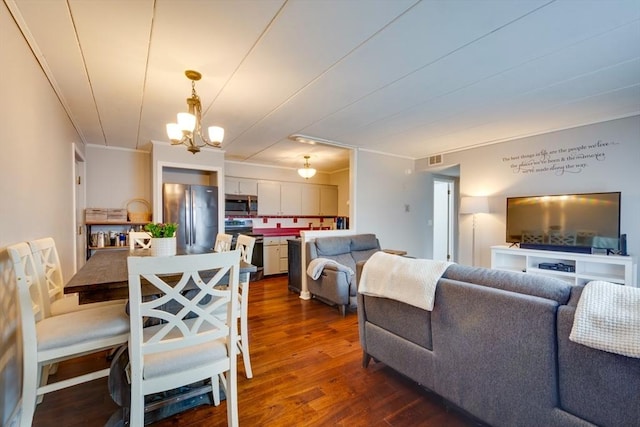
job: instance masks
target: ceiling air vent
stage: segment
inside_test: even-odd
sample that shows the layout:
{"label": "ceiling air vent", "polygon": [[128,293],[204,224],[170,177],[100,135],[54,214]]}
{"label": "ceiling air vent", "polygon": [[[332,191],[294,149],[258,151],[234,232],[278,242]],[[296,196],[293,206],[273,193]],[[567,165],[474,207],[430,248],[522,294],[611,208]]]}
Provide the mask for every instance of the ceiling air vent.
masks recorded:
{"label": "ceiling air vent", "polygon": [[443,158],[442,154],[437,154],[439,155],[434,155],[429,157],[429,166],[433,166],[438,165],[443,163]]}

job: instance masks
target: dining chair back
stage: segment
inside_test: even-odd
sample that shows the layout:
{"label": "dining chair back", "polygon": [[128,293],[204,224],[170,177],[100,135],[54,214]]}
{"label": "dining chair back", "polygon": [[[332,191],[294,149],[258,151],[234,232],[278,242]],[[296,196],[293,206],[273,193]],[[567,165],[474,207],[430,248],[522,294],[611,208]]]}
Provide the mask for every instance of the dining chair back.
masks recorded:
{"label": "dining chair back", "polygon": [[[214,403],[219,404],[220,400],[218,376],[221,375],[226,393],[228,426],[238,426],[237,386],[236,313],[238,309],[239,251],[235,250],[221,253],[210,253],[169,257],[128,257],[131,335],[129,349],[131,368],[131,414],[130,425],[144,426],[144,396],[210,379]],[[149,286],[155,288],[151,293],[157,293],[157,298],[142,300],[142,282],[149,293]],[[196,290],[185,293],[187,284],[196,284]],[[228,286],[217,286],[224,277],[228,277]],[[222,319],[216,313],[223,306],[226,314]],[[203,273],[208,271],[216,271],[210,279]],[[171,305],[180,307],[177,311],[166,309]]]}
{"label": "dining chair back", "polygon": [[233,236],[228,234],[222,233],[217,233],[216,240],[214,246],[214,252],[226,252],[231,250]]}
{"label": "dining chair back", "polygon": [[252,259],[252,256],[256,240],[256,238],[247,235],[239,234],[236,241],[235,248],[240,250],[241,258],[244,262],[251,263]]}
{"label": "dining chair back", "polygon": [[58,315],[76,311],[94,308],[104,305],[119,304],[124,306],[125,300],[117,300],[87,304],[80,304],[78,294],[64,294],[64,283],[61,264],[54,239],[50,237],[46,237],[28,242],[30,248],[32,253],[36,272],[42,289],[42,295],[47,295],[50,297],[42,301],[45,317],[52,315]]}
{"label": "dining chair back", "polygon": [[49,237],[28,242],[29,246],[33,256],[34,267],[40,283],[42,296],[47,295],[49,298],[43,298],[43,308],[46,318],[51,314],[51,305],[64,297],[64,284],[59,257],[57,251],[53,238]]}
{"label": "dining chair back", "polygon": [[129,234],[129,242],[130,250],[139,249],[151,249],[151,235],[147,232],[140,232],[130,231]]}
{"label": "dining chair back", "polygon": [[37,399],[40,395],[109,375],[108,368],[52,383],[47,384],[49,366],[61,361],[96,352],[106,350],[126,342],[129,336],[129,320],[122,307],[114,304],[55,316],[51,316],[44,311],[49,296],[40,283],[39,276],[30,247],[25,241],[8,247],[7,251],[12,264],[18,296],[22,337],[22,354],[23,358],[22,379],[22,408],[20,425],[26,427],[32,424]]}
{"label": "dining chair back", "polygon": [[[250,278],[249,273],[244,273],[241,278],[239,289],[239,299],[240,307],[239,311],[240,329],[237,339],[237,343],[238,349],[242,356],[243,361],[247,378],[252,378],[252,372],[249,349],[248,322],[248,302],[250,283]],[[236,241],[235,249],[240,250],[241,260],[251,264],[251,261],[256,239],[250,236],[239,234]]]}

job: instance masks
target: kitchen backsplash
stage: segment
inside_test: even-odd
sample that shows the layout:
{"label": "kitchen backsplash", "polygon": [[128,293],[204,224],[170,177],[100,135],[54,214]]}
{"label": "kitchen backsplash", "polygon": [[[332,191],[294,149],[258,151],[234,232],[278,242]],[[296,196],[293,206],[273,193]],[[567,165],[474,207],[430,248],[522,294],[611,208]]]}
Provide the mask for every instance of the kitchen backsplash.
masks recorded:
{"label": "kitchen backsplash", "polygon": [[292,228],[299,229],[332,229],[336,228],[336,218],[292,217],[262,217],[258,218],[253,218],[253,226],[255,230],[257,228],[262,229]]}

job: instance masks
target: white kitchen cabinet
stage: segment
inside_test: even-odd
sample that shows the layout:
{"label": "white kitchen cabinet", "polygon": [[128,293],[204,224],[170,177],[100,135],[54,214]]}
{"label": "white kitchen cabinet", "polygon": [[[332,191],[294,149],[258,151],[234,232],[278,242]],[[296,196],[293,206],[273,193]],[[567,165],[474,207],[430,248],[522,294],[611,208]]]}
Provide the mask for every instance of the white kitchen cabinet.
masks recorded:
{"label": "white kitchen cabinet", "polygon": [[338,188],[335,186],[321,186],[320,191],[320,215],[325,216],[338,216]]}
{"label": "white kitchen cabinet", "polygon": [[257,187],[259,204],[258,205],[258,215],[264,216],[267,215],[274,215],[278,216],[287,215],[300,215],[301,201],[301,185],[296,183],[261,181]]}
{"label": "white kitchen cabinet", "polygon": [[258,200],[259,198],[258,211],[259,215],[280,215],[280,184],[276,182],[258,182]]}
{"label": "white kitchen cabinet", "polygon": [[230,177],[225,177],[225,194],[242,195],[249,195],[256,196],[258,192],[257,188],[258,186],[258,181],[256,180],[242,178]]}
{"label": "white kitchen cabinet", "polygon": [[[593,280],[602,280],[628,286],[637,286],[637,265],[634,257],[550,251],[492,246],[491,251],[492,258],[491,268],[500,270],[517,271],[554,277],[565,281],[573,285],[583,285]],[[568,271],[539,268],[543,264],[563,264]]]}
{"label": "white kitchen cabinet", "polygon": [[266,245],[266,238],[265,241],[264,252],[263,265],[263,274],[266,276],[280,273],[280,262],[279,251],[280,253],[279,245],[269,246]]}
{"label": "white kitchen cabinet", "polygon": [[302,185],[301,198],[301,215],[326,216],[337,216],[338,212],[338,190],[336,186],[324,185]]}
{"label": "white kitchen cabinet", "polygon": [[301,192],[301,215],[305,215],[312,216],[319,215],[320,209],[320,186],[316,185],[303,185]]}
{"label": "white kitchen cabinet", "polygon": [[293,238],[295,236],[284,236],[280,237],[264,237],[264,269],[263,271],[265,276],[282,273],[286,273],[288,269],[288,240]]}
{"label": "white kitchen cabinet", "polygon": [[288,240],[296,237],[294,236],[281,236],[279,244],[279,269],[281,273],[288,273]]}

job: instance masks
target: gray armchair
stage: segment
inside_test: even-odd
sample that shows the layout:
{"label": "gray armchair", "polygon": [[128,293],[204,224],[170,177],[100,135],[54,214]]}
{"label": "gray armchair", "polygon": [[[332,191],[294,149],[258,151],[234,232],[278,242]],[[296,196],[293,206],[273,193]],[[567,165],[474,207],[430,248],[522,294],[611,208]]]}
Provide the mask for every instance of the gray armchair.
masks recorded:
{"label": "gray armchair", "polygon": [[318,277],[314,279],[308,275],[307,282],[309,292],[316,298],[328,304],[338,306],[342,315],[346,315],[346,309],[350,306],[355,306],[357,301],[356,262],[365,261],[374,253],[380,250],[380,243],[374,234],[359,234],[361,235],[324,237],[307,243],[306,252],[307,269],[314,260],[321,258],[327,261]]}

